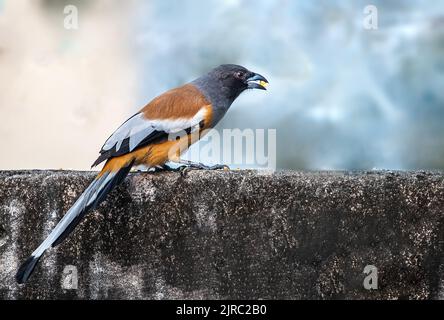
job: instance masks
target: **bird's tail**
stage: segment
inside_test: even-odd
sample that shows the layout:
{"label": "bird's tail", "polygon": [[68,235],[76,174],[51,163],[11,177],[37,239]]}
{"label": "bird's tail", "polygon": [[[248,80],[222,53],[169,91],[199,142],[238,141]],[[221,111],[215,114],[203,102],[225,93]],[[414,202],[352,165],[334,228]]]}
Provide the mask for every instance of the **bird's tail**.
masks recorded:
{"label": "bird's tail", "polygon": [[129,172],[133,164],[133,161],[120,167],[116,170],[114,165],[107,166],[108,162],[99,174],[88,187],[80,196],[74,204],[51,232],[49,235],[31,255],[19,268],[16,275],[16,281],[19,283],[25,283],[30,276],[43,253],[50,247],[54,247],[62,242],[73,230],[87,212],[96,208],[105,198],[108,193],[117,185],[122,182]]}

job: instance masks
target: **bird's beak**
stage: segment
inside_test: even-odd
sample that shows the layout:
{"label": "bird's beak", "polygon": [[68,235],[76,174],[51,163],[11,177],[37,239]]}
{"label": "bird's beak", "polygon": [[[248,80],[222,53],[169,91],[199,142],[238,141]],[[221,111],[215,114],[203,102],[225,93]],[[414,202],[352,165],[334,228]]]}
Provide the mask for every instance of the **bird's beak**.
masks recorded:
{"label": "bird's beak", "polygon": [[255,73],[252,76],[247,79],[248,90],[249,89],[255,89],[266,90],[266,88],[268,85],[269,84],[266,78],[259,74]]}

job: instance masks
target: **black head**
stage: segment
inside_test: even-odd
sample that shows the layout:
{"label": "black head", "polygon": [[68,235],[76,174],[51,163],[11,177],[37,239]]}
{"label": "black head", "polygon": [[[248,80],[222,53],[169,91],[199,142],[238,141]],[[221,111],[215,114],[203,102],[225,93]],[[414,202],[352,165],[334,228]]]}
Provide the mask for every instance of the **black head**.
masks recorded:
{"label": "black head", "polygon": [[218,91],[232,102],[246,89],[258,89],[265,90],[268,83],[268,81],[261,75],[251,71],[241,66],[232,64],[225,64],[217,67],[212,70],[205,76],[206,80],[212,82],[207,84],[210,86],[213,92]]}

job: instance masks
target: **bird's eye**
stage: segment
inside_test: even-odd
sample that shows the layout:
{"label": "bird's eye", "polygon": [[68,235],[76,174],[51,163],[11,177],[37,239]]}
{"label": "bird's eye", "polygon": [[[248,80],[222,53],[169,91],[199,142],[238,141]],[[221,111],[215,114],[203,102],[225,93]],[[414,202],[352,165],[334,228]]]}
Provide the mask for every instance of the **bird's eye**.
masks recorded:
{"label": "bird's eye", "polygon": [[240,71],[239,71],[235,73],[235,77],[240,79],[244,76],[244,72]]}

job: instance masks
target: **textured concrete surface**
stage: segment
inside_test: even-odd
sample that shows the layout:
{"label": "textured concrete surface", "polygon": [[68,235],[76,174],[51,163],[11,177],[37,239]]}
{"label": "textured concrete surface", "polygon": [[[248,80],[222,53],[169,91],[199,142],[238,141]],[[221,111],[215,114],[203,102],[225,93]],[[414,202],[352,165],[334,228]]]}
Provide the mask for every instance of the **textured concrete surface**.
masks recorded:
{"label": "textured concrete surface", "polygon": [[[62,171],[2,171],[0,175],[0,299],[52,298],[69,299],[120,299],[124,298],[165,299],[245,298],[286,299],[444,299],[444,177],[443,173],[417,172],[281,172],[270,175],[249,171],[215,172],[193,171],[183,178],[177,173],[134,173],[95,211],[90,213],[67,241],[47,252],[27,285],[16,285],[14,276],[17,266],[43,239],[93,177],[95,173]],[[375,265],[378,269],[378,289],[369,291],[363,287],[365,265]],[[77,270],[78,284],[73,276],[71,265]]]}

